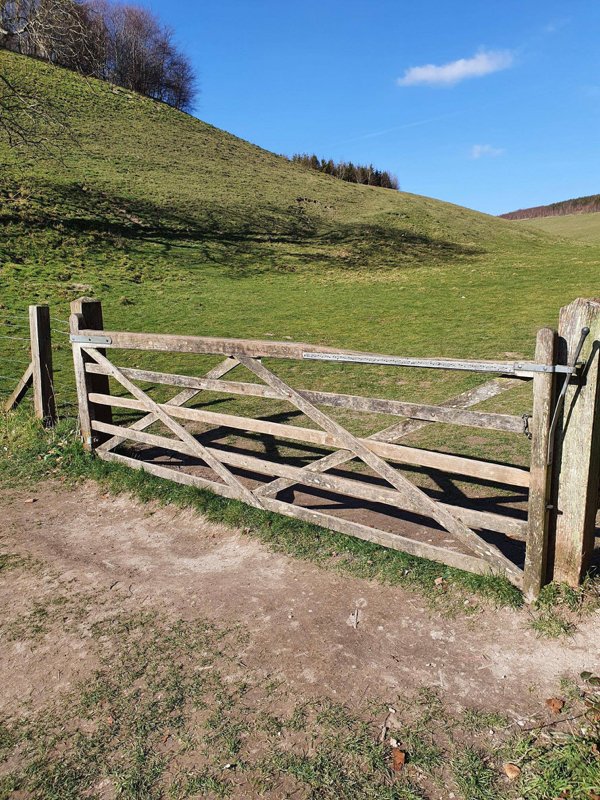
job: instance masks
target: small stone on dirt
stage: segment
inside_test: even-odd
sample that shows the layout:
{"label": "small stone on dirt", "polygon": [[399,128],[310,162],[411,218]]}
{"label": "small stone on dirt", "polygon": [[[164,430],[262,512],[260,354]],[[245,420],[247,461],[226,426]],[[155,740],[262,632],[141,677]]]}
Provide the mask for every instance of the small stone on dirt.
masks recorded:
{"label": "small stone on dirt", "polygon": [[24,501],[24,502],[28,504],[31,504],[37,502],[37,498],[29,498]]}
{"label": "small stone on dirt", "polygon": [[406,753],[402,750],[397,747],[393,747],[391,752],[392,770],[395,772],[401,772],[404,767],[406,759]]}
{"label": "small stone on dirt", "polygon": [[545,701],[546,706],[550,709],[551,713],[557,715],[561,712],[564,707],[565,703],[563,699],[557,698],[550,698]]}
{"label": "small stone on dirt", "polygon": [[512,763],[505,763],[503,766],[504,771],[507,776],[509,780],[513,781],[519,777],[521,773],[521,769],[516,765]]}

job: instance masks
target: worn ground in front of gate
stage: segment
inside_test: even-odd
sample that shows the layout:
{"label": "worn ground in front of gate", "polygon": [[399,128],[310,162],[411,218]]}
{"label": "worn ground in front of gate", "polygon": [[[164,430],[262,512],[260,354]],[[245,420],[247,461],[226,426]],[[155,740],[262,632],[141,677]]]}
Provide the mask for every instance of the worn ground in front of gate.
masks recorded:
{"label": "worn ground in front of gate", "polygon": [[[206,522],[193,512],[142,505],[126,496],[106,496],[92,483],[68,490],[50,483],[37,487],[32,495],[7,491],[3,497],[0,524],[3,549],[39,560],[57,576],[58,584],[89,590],[124,590],[140,607],[157,605],[172,615],[202,615],[216,622],[242,624],[251,632],[243,657],[257,667],[275,675],[304,692],[316,687],[352,703],[367,695],[390,697],[425,685],[442,689],[459,704],[473,704],[518,716],[530,713],[554,690],[561,676],[573,677],[600,661],[600,615],[596,613],[583,620],[572,638],[555,640],[540,639],[529,625],[529,610],[497,609],[483,605],[474,613],[446,615],[443,601],[433,608],[419,595],[397,587],[389,587],[343,575],[270,551],[257,541],[225,527]],[[42,694],[68,685],[74,675],[85,673],[86,661],[79,653],[75,662],[68,642],[44,642],[33,659],[28,648],[7,647],[1,657],[16,679],[4,687],[3,706],[11,705],[17,697]],[[11,614],[20,606],[24,612],[32,600],[41,601],[51,588],[39,590],[39,572],[24,571],[15,587],[5,583]],[[40,671],[45,677],[44,685],[39,684]]]}
{"label": "worn ground in front of gate", "polygon": [[[6,677],[0,690],[0,718],[36,721],[71,706],[79,711],[67,720],[43,724],[95,738],[97,725],[114,722],[125,706],[118,687],[96,689],[100,676],[124,675],[122,658],[149,633],[139,623],[140,612],[156,615],[152,630],[163,630],[162,642],[181,625],[205,624],[227,633],[218,645],[204,645],[192,659],[192,672],[219,669],[220,682],[215,698],[243,683],[252,699],[234,726],[237,739],[223,735],[209,755],[190,757],[180,730],[167,711],[156,747],[164,768],[159,780],[171,786],[171,797],[310,797],[310,781],[327,781],[330,777],[308,777],[289,766],[296,746],[305,758],[314,746],[314,731],[298,744],[292,722],[302,709],[326,702],[360,716],[369,708],[370,742],[376,742],[389,706],[399,711],[390,733],[415,752],[400,786],[407,794],[385,794],[365,783],[359,795],[334,782],[333,797],[446,797],[453,786],[457,797],[513,796],[505,775],[490,777],[490,794],[461,792],[455,766],[445,775],[443,758],[431,773],[420,764],[414,729],[410,735],[400,708],[434,701],[426,719],[439,718],[456,733],[465,719],[484,721],[467,735],[481,738],[467,752],[484,753],[480,766],[491,774],[499,744],[494,737],[555,721],[544,701],[566,693],[567,682],[600,664],[600,615],[597,611],[581,619],[573,637],[558,639],[537,638],[528,609],[495,608],[484,601],[449,614],[442,583],[436,603],[413,591],[363,580],[274,552],[246,534],[205,520],[195,512],[140,503],[125,495],[107,495],[92,481],[68,488],[57,481],[39,483],[28,489],[5,489],[0,502],[0,545],[8,559],[0,592],[3,645],[0,652],[0,670]],[[99,797],[162,797],[152,776],[130,778],[136,758],[125,741],[100,760],[103,766],[90,785]],[[235,703],[222,703],[204,725],[217,736]],[[117,641],[98,633],[102,626],[127,617],[127,637]],[[249,716],[289,721],[275,733],[248,726]],[[447,764],[460,766],[462,733],[453,738]],[[146,676],[136,676],[122,694],[129,695],[144,684],[139,703],[147,696]],[[43,762],[41,785],[51,786],[55,767]],[[260,760],[260,781],[252,758],[263,758],[263,751],[271,753],[268,767]],[[54,796],[47,787],[42,794],[0,794],[4,797]],[[419,734],[437,748],[426,724]],[[380,786],[399,790],[387,773]],[[76,791],[81,791],[84,769],[78,765]],[[201,765],[201,778],[181,782]],[[315,718],[320,726],[330,718],[320,710]],[[0,773],[0,783],[11,766],[10,758]],[[164,659],[180,659],[170,650]],[[144,750],[145,771],[151,756]],[[355,730],[347,719],[342,729]],[[157,662],[156,673],[168,667]]]}

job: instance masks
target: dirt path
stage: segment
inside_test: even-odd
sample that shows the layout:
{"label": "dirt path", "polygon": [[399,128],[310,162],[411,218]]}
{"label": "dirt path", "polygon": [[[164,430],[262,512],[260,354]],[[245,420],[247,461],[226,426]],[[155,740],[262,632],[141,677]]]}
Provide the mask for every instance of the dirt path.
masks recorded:
{"label": "dirt path", "polygon": [[[527,626],[527,611],[485,609],[474,615],[448,619],[441,611],[432,611],[418,594],[342,575],[272,552],[252,538],[205,521],[193,513],[142,505],[126,497],[108,497],[91,484],[69,490],[51,483],[36,487],[33,494],[5,493],[0,502],[0,544],[3,551],[29,555],[48,563],[63,585],[68,582],[80,589],[126,590],[132,606],[157,606],[186,619],[198,614],[223,624],[242,623],[251,633],[242,658],[252,668],[280,678],[303,693],[319,690],[347,703],[358,703],[366,696],[389,697],[425,686],[441,688],[449,701],[504,712],[515,719],[528,714],[556,690],[560,677],[577,675],[582,669],[597,669],[600,662],[600,614],[585,619],[573,639],[556,641],[540,640]],[[63,642],[44,642],[33,650],[17,641],[5,643],[0,654],[0,670],[16,677],[3,687],[0,709],[10,709],[18,696],[36,695],[43,675],[45,692],[66,688],[88,668],[85,645],[66,636]],[[16,587],[0,589],[0,602],[14,606],[30,602],[32,580],[24,570]]]}

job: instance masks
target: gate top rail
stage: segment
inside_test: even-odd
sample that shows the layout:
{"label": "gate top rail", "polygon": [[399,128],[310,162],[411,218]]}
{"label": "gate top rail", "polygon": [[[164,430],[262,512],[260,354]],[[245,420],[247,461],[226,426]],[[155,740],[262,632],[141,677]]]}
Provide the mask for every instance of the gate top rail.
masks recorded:
{"label": "gate top rail", "polygon": [[218,354],[232,356],[246,356],[254,358],[268,357],[303,360],[319,360],[346,363],[358,363],[388,366],[417,367],[504,374],[531,379],[535,374],[552,372],[573,373],[576,367],[555,364],[546,365],[528,361],[465,360],[400,357],[293,342],[216,337],[107,331],[84,330],[71,337],[71,342],[82,344],[96,344],[105,348],[127,349],[198,354]]}

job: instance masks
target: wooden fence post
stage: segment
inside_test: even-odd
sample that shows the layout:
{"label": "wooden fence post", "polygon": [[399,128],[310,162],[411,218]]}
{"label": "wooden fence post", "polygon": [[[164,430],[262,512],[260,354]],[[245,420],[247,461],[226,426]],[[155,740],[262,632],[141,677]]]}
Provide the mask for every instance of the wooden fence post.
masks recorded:
{"label": "wooden fence post", "polygon": [[[109,380],[108,376],[86,373],[85,364],[91,360],[82,350],[78,344],[72,343],[81,433],[84,449],[91,451],[96,446],[106,440],[110,436],[97,432],[92,433],[91,421],[95,420],[112,424],[112,407],[90,403],[88,397],[89,392],[105,394],[110,394]],[[101,301],[83,297],[72,301],[70,329],[72,335],[78,335],[81,330],[103,331],[103,318]],[[104,354],[104,350],[98,348],[98,351]]]}
{"label": "wooden fence post", "polygon": [[[530,602],[536,599],[542,587],[547,581],[547,564],[549,529],[549,509],[551,486],[551,468],[548,462],[548,452],[551,421],[553,412],[554,374],[539,372],[533,379],[533,399],[532,432],[528,513],[528,524],[523,589],[526,600]],[[555,363],[557,333],[548,327],[538,331],[535,354],[535,362],[542,364],[551,365]]]}
{"label": "wooden fence post", "polygon": [[32,377],[35,415],[47,426],[53,425],[56,420],[56,407],[54,393],[51,344],[50,313],[48,305],[29,305],[29,316],[31,351]]}
{"label": "wooden fence post", "polygon": [[565,365],[572,358],[581,336],[582,328],[588,327],[590,331],[580,355],[580,360],[584,362],[584,370],[581,378],[572,380],[568,387],[563,411],[559,420],[554,454],[555,536],[553,560],[553,580],[577,586],[587,570],[593,549],[600,474],[600,392],[599,369],[600,339],[600,300],[579,298],[560,310],[559,325],[558,360]]}

